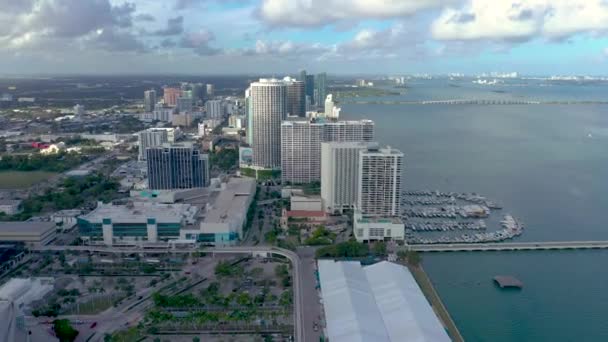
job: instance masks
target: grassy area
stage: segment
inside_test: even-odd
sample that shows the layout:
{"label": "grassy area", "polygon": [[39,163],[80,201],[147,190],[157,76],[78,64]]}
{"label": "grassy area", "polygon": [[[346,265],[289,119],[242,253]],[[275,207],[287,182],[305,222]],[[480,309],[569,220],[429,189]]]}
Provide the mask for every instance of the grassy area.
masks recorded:
{"label": "grassy area", "polygon": [[28,188],[34,184],[47,179],[57,174],[53,172],[41,171],[0,171],[0,189],[15,189]]}
{"label": "grassy area", "polygon": [[440,318],[453,341],[458,342],[462,342],[464,340],[437,293],[422,266],[415,266],[417,267],[410,266],[409,268],[420,287],[436,313]]}

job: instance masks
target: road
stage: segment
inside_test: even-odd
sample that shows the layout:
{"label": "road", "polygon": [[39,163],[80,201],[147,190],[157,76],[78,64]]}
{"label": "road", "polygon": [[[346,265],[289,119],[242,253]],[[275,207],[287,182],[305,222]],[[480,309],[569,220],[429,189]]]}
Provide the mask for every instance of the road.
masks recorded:
{"label": "road", "polygon": [[[303,247],[296,250],[301,264],[300,273],[302,288],[302,297],[306,299],[302,304],[302,318],[303,332],[302,341],[319,341],[322,331],[323,324],[320,324],[320,319],[322,316],[322,308],[320,302],[320,295],[317,289],[316,265],[315,254],[315,248],[309,247]],[[314,325],[315,321],[320,327],[315,332]]]}

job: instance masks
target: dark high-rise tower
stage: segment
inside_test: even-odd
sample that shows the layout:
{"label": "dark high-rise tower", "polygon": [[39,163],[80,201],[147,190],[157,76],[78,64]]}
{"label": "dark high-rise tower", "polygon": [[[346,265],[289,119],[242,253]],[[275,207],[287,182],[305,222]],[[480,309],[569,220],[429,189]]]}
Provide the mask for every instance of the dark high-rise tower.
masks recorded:
{"label": "dark high-rise tower", "polygon": [[208,186],[210,180],[208,155],[200,153],[200,151],[187,144],[164,144],[166,145],[149,148],[146,151],[147,158],[148,181],[150,189],[166,190],[177,189],[199,188]]}
{"label": "dark high-rise tower", "polygon": [[315,83],[314,95],[315,101],[314,101],[317,106],[323,106],[327,95],[327,90],[326,86],[327,78],[327,74],[325,73],[321,73],[316,75],[315,80],[314,79]]}

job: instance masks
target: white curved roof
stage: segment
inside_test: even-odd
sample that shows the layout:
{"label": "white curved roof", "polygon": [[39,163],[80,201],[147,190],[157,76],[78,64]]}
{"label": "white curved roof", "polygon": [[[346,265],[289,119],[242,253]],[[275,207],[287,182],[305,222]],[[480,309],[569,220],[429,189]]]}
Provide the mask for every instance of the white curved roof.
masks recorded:
{"label": "white curved roof", "polygon": [[384,261],[367,267],[362,267],[359,262],[338,262],[330,260],[318,260],[319,272],[329,340],[333,342],[350,341],[412,341],[416,342],[431,341],[436,342],[451,341],[408,269],[400,265]]}

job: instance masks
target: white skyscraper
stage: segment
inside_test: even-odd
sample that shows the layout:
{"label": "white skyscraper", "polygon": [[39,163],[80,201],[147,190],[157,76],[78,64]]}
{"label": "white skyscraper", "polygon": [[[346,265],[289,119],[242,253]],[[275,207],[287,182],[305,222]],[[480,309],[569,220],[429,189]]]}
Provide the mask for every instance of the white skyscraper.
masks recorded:
{"label": "white skyscraper", "polygon": [[339,117],[339,113],[340,115],[341,108],[336,106],[334,101],[333,100],[333,95],[329,94],[326,99],[325,102],[324,111],[325,117],[337,120]]}
{"label": "white skyscraper", "polygon": [[159,146],[163,144],[168,142],[168,132],[165,130],[157,130],[152,129],[140,132],[139,132],[138,136],[139,150],[139,160],[146,160],[146,149],[149,148]]}
{"label": "white skyscraper", "polygon": [[278,169],[281,165],[281,121],[285,118],[287,111],[287,102],[286,100],[287,90],[284,82],[276,79],[260,79],[260,81],[251,84],[250,89],[252,128],[253,166],[258,168],[271,169]]}
{"label": "white skyscraper", "polygon": [[74,106],[74,113],[76,117],[80,117],[84,115],[85,113],[85,109],[84,105],[78,104]]}
{"label": "white skyscraper", "polygon": [[389,147],[383,148],[370,147],[366,150],[359,151],[359,172],[357,207],[364,215],[380,216],[385,217],[396,216],[400,215],[401,180],[402,164],[404,155],[398,150]]}
{"label": "white skyscraper", "polygon": [[224,116],[225,111],[224,108],[223,104],[221,100],[210,100],[205,103],[206,117],[209,119],[222,119]]}
{"label": "white skyscraper", "polygon": [[284,121],[281,127],[281,169],[282,181],[293,183],[308,183],[320,181],[321,177],[321,143],[333,141],[374,141],[374,124],[372,120],[349,121],[334,122],[301,120],[295,121]]}
{"label": "white skyscraper", "polygon": [[357,202],[358,183],[359,177],[359,155],[360,151],[365,150],[373,143],[365,142],[325,142],[321,144],[321,195],[323,202],[324,210],[329,213],[341,213],[347,209],[353,209]]}

